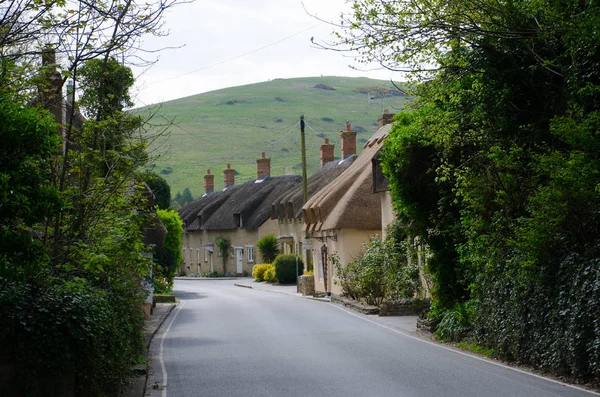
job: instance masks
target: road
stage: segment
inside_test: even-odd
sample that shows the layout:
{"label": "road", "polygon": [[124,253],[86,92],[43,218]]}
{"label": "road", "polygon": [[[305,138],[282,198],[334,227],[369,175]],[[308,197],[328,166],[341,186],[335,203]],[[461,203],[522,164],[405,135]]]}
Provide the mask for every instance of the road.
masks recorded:
{"label": "road", "polygon": [[598,395],[499,365],[445,348],[429,341],[378,324],[379,318],[351,313],[335,305],[288,295],[236,287],[233,281],[177,280],[174,293],[183,301],[173,312],[153,344],[154,372],[149,379],[162,381],[161,359],[167,376],[167,387],[160,391],[152,391],[151,396],[174,397],[201,396],[255,397],[264,396],[305,397],[310,396],[376,397],[381,396],[422,397],[426,396],[455,397],[481,396],[540,397],[551,396],[578,397]]}

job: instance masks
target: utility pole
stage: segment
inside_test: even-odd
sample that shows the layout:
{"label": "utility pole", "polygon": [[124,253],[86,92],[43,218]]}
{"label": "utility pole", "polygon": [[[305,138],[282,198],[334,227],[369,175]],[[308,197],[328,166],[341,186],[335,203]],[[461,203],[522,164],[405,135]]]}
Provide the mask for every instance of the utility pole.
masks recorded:
{"label": "utility pole", "polygon": [[[305,126],[304,115],[300,115],[300,120],[301,141],[302,161],[302,167],[303,189],[303,206],[308,200],[307,178],[306,161],[306,154],[305,131]],[[295,241],[296,261],[296,278],[297,292],[299,292],[298,274],[299,272],[299,252],[298,245]]]}
{"label": "utility pole", "polygon": [[307,177],[306,162],[306,153],[305,132],[305,128],[304,115],[301,115],[300,118],[301,141],[302,159],[302,167],[303,189],[303,204],[305,204],[308,200]]}

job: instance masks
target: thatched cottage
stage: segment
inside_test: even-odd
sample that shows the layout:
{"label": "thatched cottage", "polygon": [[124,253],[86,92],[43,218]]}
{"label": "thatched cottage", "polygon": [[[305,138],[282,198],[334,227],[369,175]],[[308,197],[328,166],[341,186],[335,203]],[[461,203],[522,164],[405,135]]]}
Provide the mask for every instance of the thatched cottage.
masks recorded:
{"label": "thatched cottage", "polygon": [[[300,185],[278,199],[272,206],[272,219],[277,219],[279,230],[278,238],[285,253],[294,253],[298,252],[301,256],[306,270],[312,269],[313,260],[311,251],[306,249],[305,234],[302,227],[303,223],[303,216],[302,207],[304,203],[303,185]],[[334,160],[334,145],[329,143],[329,139],[325,139],[325,143],[320,147],[321,168],[307,180],[307,190],[309,198],[333,181],[353,163],[356,158],[356,145],[344,144],[344,137],[351,140],[355,139],[355,135],[342,134],[342,148],[341,159]]]}
{"label": "thatched cottage", "polygon": [[[308,239],[306,246],[310,247],[314,265],[315,291],[341,293],[341,288],[334,283],[334,270],[330,255],[336,253],[342,266],[349,263],[361,254],[363,243],[368,242],[373,235],[381,235],[393,218],[390,198],[384,183],[380,184],[378,191],[374,187],[373,160],[377,155],[390,131],[393,115],[385,113],[378,120],[379,130],[365,143],[363,151],[345,171],[309,199],[302,209],[304,222],[303,229]],[[357,135],[348,127],[341,137]]]}
{"label": "thatched cottage", "polygon": [[[180,273],[187,274],[214,271],[236,274],[250,274],[253,266],[260,261],[254,248],[255,242],[266,234],[278,234],[277,220],[271,219],[271,204],[285,193],[301,185],[301,176],[286,176],[270,177],[270,159],[263,154],[257,161],[257,179],[238,185],[234,184],[234,170],[229,166],[224,170],[225,190],[214,192],[214,176],[209,170],[205,177],[205,195],[187,204],[178,211],[184,223],[183,252],[183,263]],[[226,267],[223,269],[223,258],[219,256],[218,249],[215,245],[215,240],[219,235],[229,239],[231,246],[230,257],[226,259]]]}

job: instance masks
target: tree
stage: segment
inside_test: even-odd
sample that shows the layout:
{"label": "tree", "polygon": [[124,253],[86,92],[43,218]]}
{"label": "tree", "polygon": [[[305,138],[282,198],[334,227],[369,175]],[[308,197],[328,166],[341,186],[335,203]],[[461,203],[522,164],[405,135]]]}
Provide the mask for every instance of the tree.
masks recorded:
{"label": "tree", "polygon": [[183,225],[178,213],[170,209],[166,210],[159,209],[157,213],[167,229],[167,236],[162,251],[154,255],[155,262],[160,268],[156,275],[165,279],[167,289],[171,289],[174,277],[182,262],[182,255],[181,250],[183,230]]}
{"label": "tree", "polygon": [[400,116],[384,146],[384,169],[391,182],[394,204],[408,231],[424,239],[433,253],[427,265],[435,281],[433,316],[441,319],[446,311],[457,313],[473,308],[473,335],[479,343],[492,348],[498,356],[540,367],[558,374],[597,380],[600,376],[600,332],[591,325],[598,310],[598,274],[600,225],[598,191],[600,180],[598,125],[600,110],[600,54],[593,26],[600,24],[600,6],[587,2],[468,2],[378,1],[355,1],[352,14],[345,16],[339,32],[339,50],[357,50],[365,61],[376,60],[388,68],[408,71],[416,82],[417,98],[408,116]]}
{"label": "tree", "polygon": [[[10,1],[0,4],[0,92],[0,115],[2,119],[0,152],[6,150],[0,161],[1,203],[4,215],[0,227],[4,243],[0,251],[0,266],[11,271],[0,273],[0,317],[4,320],[0,334],[0,355],[12,378],[6,391],[10,395],[115,395],[143,350],[141,303],[145,295],[141,281],[148,273],[150,262],[143,239],[149,216],[147,197],[135,177],[148,158],[145,148],[149,137],[143,132],[146,120],[126,112],[130,102],[129,90],[133,82],[131,71],[123,63],[136,57],[134,51],[144,34],[161,34],[162,14],[177,1],[143,3],[133,0],[113,0],[106,2]],[[68,78],[74,83],[63,111],[62,87]],[[50,109],[59,127],[47,120],[47,112],[29,108],[36,105]],[[65,144],[58,146],[56,138],[62,137]],[[46,59],[43,65],[39,64],[40,54]],[[137,56],[138,64],[149,64]]]}
{"label": "tree", "polygon": [[167,181],[155,172],[148,171],[143,173],[142,173],[141,177],[146,183],[150,188],[154,194],[156,199],[156,204],[160,210],[166,210],[170,208],[171,204],[170,191],[170,187]]}
{"label": "tree", "polygon": [[256,246],[258,250],[262,260],[265,263],[272,263],[275,259],[280,253],[279,243],[275,235],[269,234],[262,237],[256,242]]}
{"label": "tree", "polygon": [[231,246],[231,241],[227,238],[221,235],[216,237],[214,242],[217,247],[222,258],[223,266],[223,273],[226,274],[227,272],[226,266],[229,258]]}

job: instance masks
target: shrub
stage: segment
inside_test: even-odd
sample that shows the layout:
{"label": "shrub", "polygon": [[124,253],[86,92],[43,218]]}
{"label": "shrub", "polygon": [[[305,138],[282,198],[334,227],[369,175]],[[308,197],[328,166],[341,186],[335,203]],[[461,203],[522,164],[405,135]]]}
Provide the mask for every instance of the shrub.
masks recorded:
{"label": "shrub", "polygon": [[360,297],[357,283],[359,275],[357,264],[354,262],[350,262],[345,266],[340,263],[338,255],[334,253],[331,257],[334,267],[336,275],[334,282],[336,285],[340,285],[342,291],[342,295],[358,301]]}
{"label": "shrub", "polygon": [[268,234],[259,239],[255,244],[264,263],[272,263],[280,252],[279,245],[276,236],[272,234]]}
{"label": "shrub", "polygon": [[474,310],[472,305],[468,303],[457,303],[452,309],[447,311],[443,314],[434,334],[438,339],[445,341],[454,341],[454,342],[462,340],[472,328],[471,322],[472,322]]}
{"label": "shrub", "polygon": [[[276,277],[280,283],[291,283],[295,282],[297,275],[302,275],[303,265],[302,258],[298,258],[298,266],[296,263],[296,256],[292,254],[281,254],[275,258],[273,265],[275,268],[275,273]],[[298,268],[298,272],[296,272],[296,265]]]}
{"label": "shrub", "polygon": [[267,269],[273,265],[267,264],[258,264],[253,267],[252,276],[254,277],[255,281],[259,282],[264,280],[264,274]]}
{"label": "shrub", "polygon": [[275,267],[272,265],[267,265],[269,266],[265,271],[263,275],[263,280],[269,282],[276,282],[278,281],[276,275]]}
{"label": "shrub", "polygon": [[364,245],[364,253],[356,261],[343,266],[335,254],[331,256],[337,276],[336,284],[341,286],[342,294],[356,300],[364,299],[370,305],[380,306],[384,301],[411,298],[415,295],[419,286],[419,274],[417,266],[409,264],[407,258],[407,245],[402,241],[398,241],[393,234],[389,234],[384,241],[378,236],[374,236],[369,243]]}
{"label": "shrub", "polygon": [[314,271],[312,270],[307,270],[306,272],[305,270],[303,274],[306,275],[314,275]]}

